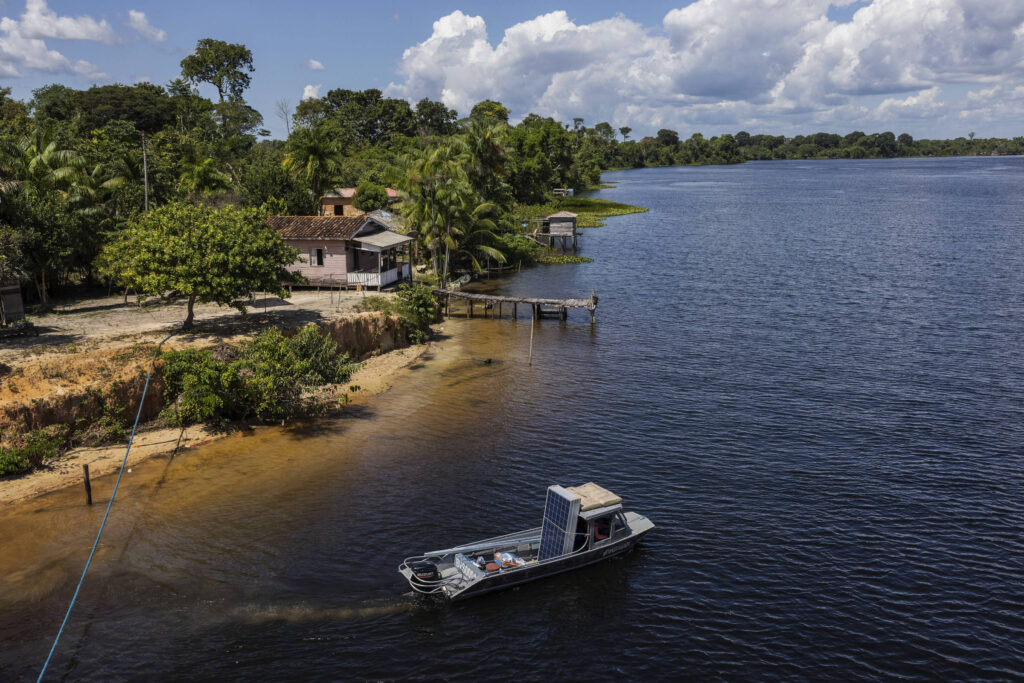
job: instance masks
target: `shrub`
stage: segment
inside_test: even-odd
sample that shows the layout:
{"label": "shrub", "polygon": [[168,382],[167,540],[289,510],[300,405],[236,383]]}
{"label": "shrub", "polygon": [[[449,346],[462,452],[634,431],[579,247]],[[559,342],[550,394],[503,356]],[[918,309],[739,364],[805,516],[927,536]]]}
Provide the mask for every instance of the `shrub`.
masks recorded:
{"label": "shrub", "polygon": [[209,350],[186,349],[165,354],[164,373],[167,399],[175,405],[164,410],[164,418],[180,426],[202,421],[210,421],[222,424],[230,420],[254,416],[261,420],[280,419],[304,408],[303,391],[310,387],[345,382],[351,373],[348,355],[339,353],[337,344],[315,326],[311,325],[301,329],[291,338],[286,338],[276,329],[267,330],[258,337],[242,346],[237,359],[229,362],[214,358]]}
{"label": "shrub", "polygon": [[421,343],[426,340],[429,330],[429,325],[436,321],[439,311],[439,307],[436,295],[430,288],[422,285],[412,285],[404,284],[399,286],[396,298],[396,305],[398,313],[411,325],[410,340],[416,343]]}
{"label": "shrub", "polygon": [[164,415],[171,423],[181,426],[203,421],[222,423],[236,416],[242,400],[236,371],[232,372],[227,363],[214,359],[209,350],[187,349],[163,354],[164,362],[165,399],[174,405],[165,409]]}
{"label": "shrub", "polygon": [[436,321],[439,311],[439,305],[436,296],[430,287],[417,284],[411,285],[403,284],[398,287],[395,298],[379,296],[367,297],[356,306],[356,310],[365,312],[370,311],[378,311],[390,315],[398,315],[408,326],[410,342],[418,344],[425,342],[429,335],[429,325]]}
{"label": "shrub", "polygon": [[17,451],[0,447],[0,476],[4,476],[12,474],[16,474],[29,469],[29,464]]}
{"label": "shrub", "polygon": [[48,460],[52,459],[59,454],[66,444],[65,428],[54,426],[32,431],[25,436],[21,446],[9,448],[0,447],[0,476],[22,472],[40,467]]}

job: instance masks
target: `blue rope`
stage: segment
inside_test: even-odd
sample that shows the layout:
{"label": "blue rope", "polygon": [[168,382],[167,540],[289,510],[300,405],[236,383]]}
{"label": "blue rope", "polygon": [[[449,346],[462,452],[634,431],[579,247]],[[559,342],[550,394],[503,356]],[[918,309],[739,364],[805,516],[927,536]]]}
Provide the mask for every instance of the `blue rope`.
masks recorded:
{"label": "blue rope", "polygon": [[178,332],[174,332],[159,343],[153,357],[146,379],[138,410],[124,457],[101,524],[81,576],[59,630],[36,682],[38,683],[42,681],[74,606],[97,548],[117,492],[134,439],[141,415],[143,405],[157,357],[163,344]]}

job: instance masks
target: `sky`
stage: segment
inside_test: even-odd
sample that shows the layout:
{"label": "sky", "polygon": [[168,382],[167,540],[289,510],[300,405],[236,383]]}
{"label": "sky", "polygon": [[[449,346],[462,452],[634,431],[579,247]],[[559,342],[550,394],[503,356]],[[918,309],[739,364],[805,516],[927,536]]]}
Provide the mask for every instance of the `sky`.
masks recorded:
{"label": "sky", "polygon": [[[285,137],[285,124],[276,111],[280,100],[292,108],[304,97],[322,95],[332,88],[362,89],[374,87],[414,103],[424,97],[443,101],[464,116],[476,101],[494,98],[510,108],[514,122],[529,113],[632,127],[634,138],[668,127],[686,137],[697,131],[707,136],[739,131],[790,135],[815,132],[890,131],[921,137],[1016,137],[1024,134],[1024,0],[730,0],[507,2],[354,1],[178,0],[172,3],[137,0],[0,0],[0,87],[10,87],[15,98],[29,99],[33,89],[55,82],[80,89],[99,84],[147,81],[163,85],[180,74],[180,62],[203,37],[245,44],[253,53],[255,72],[246,99],[261,112],[274,137]],[[203,94],[214,98],[212,87],[204,85]]]}

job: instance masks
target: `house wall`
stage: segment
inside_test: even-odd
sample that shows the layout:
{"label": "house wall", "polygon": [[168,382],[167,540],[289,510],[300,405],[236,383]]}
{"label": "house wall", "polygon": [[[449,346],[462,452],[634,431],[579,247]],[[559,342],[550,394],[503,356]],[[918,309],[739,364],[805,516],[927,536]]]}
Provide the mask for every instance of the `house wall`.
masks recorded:
{"label": "house wall", "polygon": [[338,215],[334,207],[338,206],[342,207],[342,213],[339,215],[348,216],[360,216],[366,213],[356,208],[352,205],[353,199],[339,198],[330,198],[324,197],[321,201],[321,205],[324,215]]}
{"label": "house wall", "polygon": [[[348,240],[305,240],[285,239],[286,244],[299,250],[301,256],[309,262],[305,263],[296,262],[289,270],[293,272],[298,272],[310,280],[329,278],[345,280],[349,271]],[[317,248],[324,248],[324,266],[314,266],[310,257],[311,251]]]}
{"label": "house wall", "polygon": [[550,234],[560,234],[571,235],[575,227],[575,219],[571,218],[550,218]]}

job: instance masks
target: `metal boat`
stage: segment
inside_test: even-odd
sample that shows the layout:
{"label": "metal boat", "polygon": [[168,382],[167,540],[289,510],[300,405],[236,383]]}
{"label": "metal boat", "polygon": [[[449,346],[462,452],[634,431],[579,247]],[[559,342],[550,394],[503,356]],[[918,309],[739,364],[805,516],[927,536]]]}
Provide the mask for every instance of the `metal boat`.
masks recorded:
{"label": "metal boat", "polygon": [[430,552],[406,558],[397,569],[416,592],[456,600],[479,595],[581,567],[624,553],[633,548],[654,525],[648,518],[635,512],[623,512],[621,497],[591,482],[581,486],[564,488],[556,485],[548,487],[542,526],[447,549]]}

